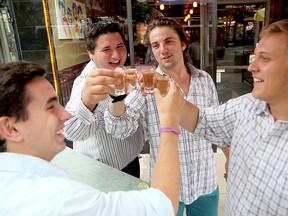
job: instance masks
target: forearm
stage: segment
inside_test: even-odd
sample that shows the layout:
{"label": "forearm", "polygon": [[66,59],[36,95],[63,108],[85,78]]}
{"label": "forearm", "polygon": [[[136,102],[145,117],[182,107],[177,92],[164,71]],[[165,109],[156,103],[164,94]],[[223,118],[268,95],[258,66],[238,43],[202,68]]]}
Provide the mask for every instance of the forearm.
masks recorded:
{"label": "forearm", "polygon": [[193,133],[195,131],[198,121],[199,110],[198,107],[191,103],[186,101],[183,114],[180,120],[180,125],[186,129],[187,130]]}
{"label": "forearm", "polygon": [[178,208],[179,200],[180,176],[180,167],[178,155],[178,136],[171,132],[165,132],[160,134],[160,146],[157,161],[155,165],[154,172],[152,180],[152,187],[160,189],[172,202],[173,207],[176,212],[174,213],[176,214]]}
{"label": "forearm", "polygon": [[137,131],[140,123],[141,125],[143,120],[139,121],[140,116],[140,112],[136,110],[130,111],[130,115],[128,115],[127,110],[130,107],[125,107],[123,102],[118,102],[112,105],[111,100],[108,108],[105,112],[104,114],[105,128],[106,131],[116,138],[122,139],[126,138],[130,136]]}
{"label": "forearm", "polygon": [[[120,139],[126,138],[137,131],[139,124],[143,124],[145,117],[147,109],[146,102],[145,98],[140,95],[134,96],[128,95],[125,100],[125,105],[123,101],[114,104],[110,101],[109,107],[106,110],[104,116],[105,123],[105,127],[106,131],[116,138],[122,138]],[[119,114],[116,116],[114,115]]]}
{"label": "forearm", "polygon": [[102,107],[102,110],[106,103],[106,107],[108,102],[106,102],[100,103],[98,108],[94,112],[90,112],[88,108],[79,100],[74,103],[68,103],[65,109],[71,113],[72,117],[73,118],[71,118],[65,122],[65,137],[70,140],[74,141],[78,141],[85,140],[91,136],[94,135],[97,130],[105,127],[103,116],[103,112],[99,111]]}
{"label": "forearm", "polygon": [[90,137],[94,135],[95,133],[99,128],[99,122],[94,119],[93,123],[91,120],[89,124],[85,123],[78,118],[77,117],[73,117],[66,122],[65,123],[65,127],[64,134],[66,138],[72,141],[81,141],[85,140]]}
{"label": "forearm", "polygon": [[229,161],[230,149],[230,147],[218,147],[221,149],[225,156],[227,161]]}
{"label": "forearm", "polygon": [[226,158],[225,167],[224,177],[226,180],[227,182],[228,175],[229,163],[230,147],[218,147],[221,148],[221,149],[224,154]]}
{"label": "forearm", "polygon": [[182,94],[176,84],[172,82],[168,93],[165,97],[162,97],[158,89],[154,89],[154,93],[156,100],[157,106],[159,114],[160,124],[160,128],[166,128],[166,130],[162,130],[160,133],[160,144],[159,151],[154,170],[154,175],[152,179],[152,187],[158,188],[165,193],[172,203],[174,210],[175,215],[177,214],[179,202],[180,180],[180,165],[178,153],[178,134],[168,131],[167,133],[167,127],[178,131],[180,127],[179,124],[180,119],[183,114],[184,107],[186,102],[185,101]]}
{"label": "forearm", "polygon": [[110,97],[109,102],[109,111],[112,115],[118,117],[116,116],[120,116],[124,113],[125,109],[125,104],[123,99],[123,101],[119,101],[115,103],[112,103],[112,99]]}

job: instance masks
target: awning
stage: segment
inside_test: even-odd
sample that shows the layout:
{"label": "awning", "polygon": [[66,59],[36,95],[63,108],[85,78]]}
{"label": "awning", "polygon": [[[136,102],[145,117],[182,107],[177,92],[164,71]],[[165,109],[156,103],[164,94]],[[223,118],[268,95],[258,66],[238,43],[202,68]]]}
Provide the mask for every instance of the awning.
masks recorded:
{"label": "awning", "polygon": [[257,21],[264,21],[265,15],[265,8],[263,8],[259,10],[254,14],[254,20]]}

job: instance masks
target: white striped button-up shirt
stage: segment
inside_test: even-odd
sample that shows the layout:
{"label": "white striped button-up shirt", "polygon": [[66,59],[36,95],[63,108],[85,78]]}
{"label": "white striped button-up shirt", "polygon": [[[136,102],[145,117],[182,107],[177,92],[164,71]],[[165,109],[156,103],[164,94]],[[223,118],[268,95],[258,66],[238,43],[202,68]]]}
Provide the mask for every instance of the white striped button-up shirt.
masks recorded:
{"label": "white striped button-up shirt", "polygon": [[[181,134],[179,137],[179,155],[181,174],[180,196],[180,200],[186,204],[190,204],[200,196],[206,194],[213,192],[217,186],[217,179],[214,156],[212,149],[212,144],[200,136],[195,136],[181,127]],[[125,101],[126,105],[126,112],[122,115],[118,117],[115,117],[110,114],[108,110],[105,114],[106,130],[119,138],[124,138],[134,133],[141,124],[139,126],[139,119],[143,118],[143,125],[145,133],[149,139],[150,149],[150,177],[152,175],[158,153],[160,140],[159,128],[160,122],[155,97],[151,95],[144,97],[138,92],[138,94],[128,96]],[[207,107],[218,104],[218,98],[215,86],[209,74],[190,66],[188,67],[192,73],[190,83],[189,92],[186,99],[196,104],[200,107]],[[159,67],[157,70],[162,73]]]}
{"label": "white striped button-up shirt", "polygon": [[95,110],[92,113],[83,103],[81,97],[81,93],[84,87],[86,79],[89,73],[97,67],[93,61],[91,60],[86,66],[80,75],[75,79],[70,99],[65,108],[72,114],[72,118],[65,123],[65,137],[73,142],[73,149],[120,170],[124,168],[138,156],[142,149],[144,144],[144,135],[143,130],[140,126],[136,133],[124,140],[118,139],[113,137],[105,131],[104,112],[107,107],[108,107],[109,99],[100,102]]}
{"label": "white striped button-up shirt", "polygon": [[263,101],[255,99],[251,93],[231,100],[216,108],[200,109],[198,125],[195,134],[199,134],[203,135],[217,145],[227,146],[231,144],[229,168],[229,174],[226,199],[225,204],[225,215],[246,216],[288,216],[288,121],[279,120],[275,121],[269,110],[267,103]]}

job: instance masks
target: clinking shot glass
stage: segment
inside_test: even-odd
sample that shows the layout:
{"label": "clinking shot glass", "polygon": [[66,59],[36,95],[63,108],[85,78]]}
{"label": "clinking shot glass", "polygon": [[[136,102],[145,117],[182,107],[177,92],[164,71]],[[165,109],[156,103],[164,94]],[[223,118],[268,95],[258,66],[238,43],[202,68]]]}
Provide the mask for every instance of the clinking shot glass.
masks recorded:
{"label": "clinking shot glass", "polygon": [[126,94],[125,89],[125,76],[124,71],[118,71],[117,77],[118,81],[118,82],[119,83],[115,84],[115,95],[118,96]]}
{"label": "clinking shot glass", "polygon": [[155,72],[156,74],[155,70],[151,69],[147,69],[149,70],[144,70],[142,71],[144,86],[144,92],[148,93],[151,94],[149,93],[154,93],[154,82]]}
{"label": "clinking shot glass", "polygon": [[158,73],[157,72],[156,78],[157,76],[156,88],[159,89],[160,92],[162,96],[166,96],[169,90],[170,85],[169,81],[169,77],[166,75],[162,75]]}
{"label": "clinking shot glass", "polygon": [[136,90],[137,74],[137,69],[128,69],[125,71],[126,77],[126,81],[128,84],[128,92],[131,93],[135,92]]}

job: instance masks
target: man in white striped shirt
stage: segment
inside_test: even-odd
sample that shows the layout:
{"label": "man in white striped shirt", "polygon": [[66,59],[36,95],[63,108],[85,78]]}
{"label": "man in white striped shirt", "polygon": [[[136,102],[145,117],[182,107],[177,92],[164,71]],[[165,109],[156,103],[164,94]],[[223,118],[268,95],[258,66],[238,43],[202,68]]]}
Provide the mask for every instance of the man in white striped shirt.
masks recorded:
{"label": "man in white striped shirt", "polygon": [[111,92],[111,87],[115,82],[115,68],[119,67],[123,67],[127,57],[127,50],[125,46],[123,33],[118,23],[101,21],[87,26],[85,33],[85,40],[89,56],[91,60],[86,66],[80,75],[76,78],[74,82],[70,99],[65,108],[72,114],[72,118],[67,121],[65,125],[65,137],[69,140],[73,141],[73,148],[78,151],[93,158],[136,177],[140,178],[140,168],[138,156],[142,149],[144,144],[143,128],[139,128],[136,133],[124,140],[114,138],[105,131],[104,116],[104,112],[108,105],[108,93]]}
{"label": "man in white striped shirt", "polygon": [[231,146],[228,181],[224,212],[226,216],[234,215],[241,216],[288,216],[288,18],[271,24],[263,28],[260,34],[260,40],[255,49],[255,60],[250,64],[248,69],[252,74],[254,81],[254,87],[252,93],[230,100],[223,105],[209,108],[199,108],[192,104],[186,103],[186,108],[181,120],[182,126],[198,135],[203,135],[212,142],[220,146]]}

